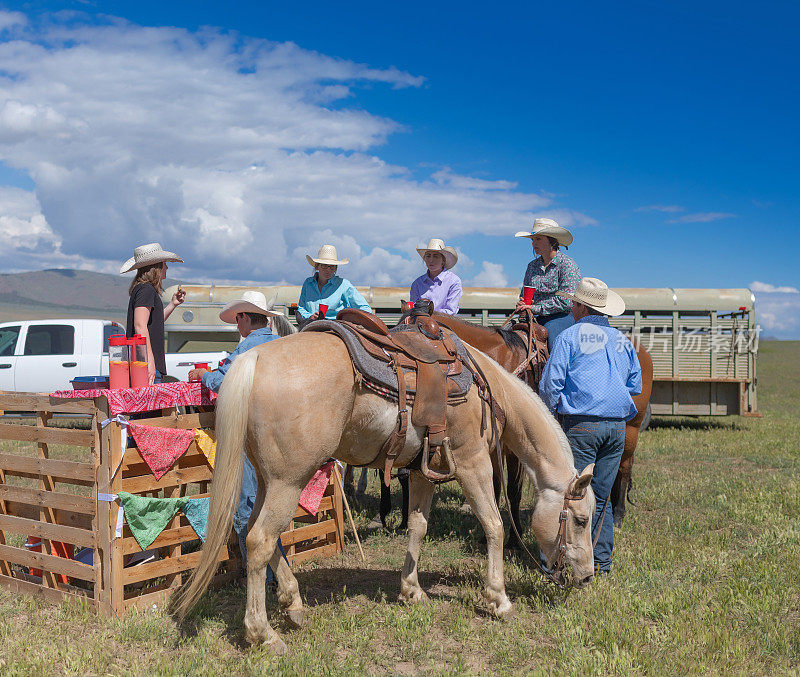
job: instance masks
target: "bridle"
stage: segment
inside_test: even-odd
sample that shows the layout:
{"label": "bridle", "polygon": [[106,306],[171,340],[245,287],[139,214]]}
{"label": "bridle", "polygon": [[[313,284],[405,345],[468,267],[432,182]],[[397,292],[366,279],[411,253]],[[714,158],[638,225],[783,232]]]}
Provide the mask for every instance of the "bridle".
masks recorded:
{"label": "bridle", "polygon": [[[564,560],[566,549],[566,525],[568,517],[568,506],[570,501],[581,500],[586,496],[586,487],[577,493],[573,490],[578,477],[577,473],[567,486],[559,516],[558,549],[557,559],[553,570],[549,571],[541,565],[539,559],[532,554],[525,544],[512,517],[510,523],[519,543],[543,576],[560,589],[568,589],[571,585],[563,574],[566,567]],[[472,356],[469,350],[466,350],[470,363],[482,380],[478,390],[486,390],[486,395],[481,395],[483,399],[488,401],[491,423],[498,463],[499,479],[507,509],[511,515],[510,502],[503,476],[504,461],[502,443],[497,424],[498,415],[502,410],[493,397],[489,383],[483,371]],[[504,412],[500,418],[505,419]]]}

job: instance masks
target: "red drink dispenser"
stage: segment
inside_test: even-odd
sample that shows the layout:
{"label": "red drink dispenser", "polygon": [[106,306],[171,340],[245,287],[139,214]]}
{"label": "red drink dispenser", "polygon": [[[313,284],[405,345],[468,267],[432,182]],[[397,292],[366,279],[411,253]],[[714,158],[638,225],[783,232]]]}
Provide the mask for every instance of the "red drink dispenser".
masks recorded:
{"label": "red drink dispenser", "polygon": [[114,335],[109,338],[109,388],[130,388],[129,368],[130,356],[130,349],[128,341],[124,335]]}
{"label": "red drink dispenser", "polygon": [[144,387],[149,385],[147,353],[147,341],[146,337],[139,335],[135,335],[128,340],[131,352],[130,375],[130,387],[135,388]]}

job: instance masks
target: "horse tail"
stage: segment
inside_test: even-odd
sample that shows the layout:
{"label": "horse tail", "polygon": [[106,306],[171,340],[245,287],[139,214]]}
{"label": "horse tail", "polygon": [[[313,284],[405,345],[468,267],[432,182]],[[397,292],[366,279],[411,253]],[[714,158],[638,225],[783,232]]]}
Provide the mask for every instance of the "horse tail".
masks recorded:
{"label": "horse tail", "polygon": [[241,355],[234,361],[225,377],[216,406],[216,420],[217,446],[206,535],[199,563],[184,587],[177,593],[173,607],[180,619],[194,606],[209,584],[217,569],[219,553],[228,541],[231,531],[234,513],[241,489],[244,461],[244,446],[247,428],[249,401],[258,354],[257,350],[250,350]]}

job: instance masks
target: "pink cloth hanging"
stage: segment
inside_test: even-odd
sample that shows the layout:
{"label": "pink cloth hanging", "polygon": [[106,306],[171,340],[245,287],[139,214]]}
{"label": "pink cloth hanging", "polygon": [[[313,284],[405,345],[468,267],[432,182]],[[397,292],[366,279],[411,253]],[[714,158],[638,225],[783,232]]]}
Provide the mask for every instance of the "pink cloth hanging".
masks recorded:
{"label": "pink cloth hanging", "polygon": [[74,391],[70,390],[57,391],[51,394],[52,397],[72,399],[106,397],[109,403],[110,411],[112,415],[123,413],[138,413],[179,406],[199,406],[212,404],[216,398],[216,393],[210,391],[199,382],[172,382],[139,388],[119,389],[95,389]]}
{"label": "pink cloth hanging", "polygon": [[129,432],[135,440],[139,453],[151,470],[158,481],[186,451],[195,437],[193,429],[186,430],[149,426],[130,421],[128,425]]}
{"label": "pink cloth hanging", "polygon": [[334,461],[329,461],[318,470],[307,485],[303,490],[300,496],[299,505],[313,515],[317,514],[321,502],[325,491],[329,483],[331,474],[333,470]]}

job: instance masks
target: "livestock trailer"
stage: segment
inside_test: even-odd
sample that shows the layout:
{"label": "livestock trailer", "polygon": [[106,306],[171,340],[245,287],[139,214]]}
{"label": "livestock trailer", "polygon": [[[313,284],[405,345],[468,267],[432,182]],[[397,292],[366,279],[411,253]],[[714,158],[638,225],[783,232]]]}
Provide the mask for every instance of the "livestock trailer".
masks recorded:
{"label": "livestock trailer", "polygon": [[[610,320],[613,325],[643,345],[650,352],[654,366],[654,381],[650,410],[656,415],[758,415],[756,362],[758,347],[758,330],[755,323],[754,296],[748,289],[617,288],[626,303],[626,313]],[[168,352],[179,352],[234,348],[238,340],[235,326],[220,322],[218,314],[224,304],[240,297],[243,291],[256,289],[262,292],[291,318],[300,293],[300,286],[221,286],[213,285],[182,285],[187,294],[186,302],[169,317],[165,325]],[[474,288],[465,288],[458,317],[486,326],[500,326],[514,309],[519,293],[517,288]],[[408,289],[399,287],[357,287],[375,312],[390,326],[398,321],[400,301],[408,298]],[[169,299],[177,288],[173,286],[164,293]]]}

